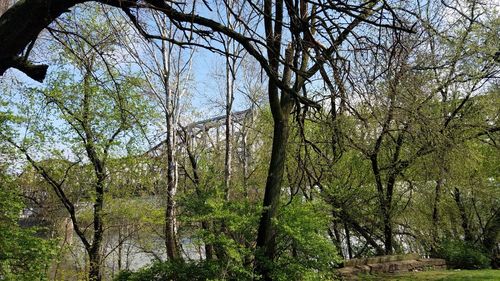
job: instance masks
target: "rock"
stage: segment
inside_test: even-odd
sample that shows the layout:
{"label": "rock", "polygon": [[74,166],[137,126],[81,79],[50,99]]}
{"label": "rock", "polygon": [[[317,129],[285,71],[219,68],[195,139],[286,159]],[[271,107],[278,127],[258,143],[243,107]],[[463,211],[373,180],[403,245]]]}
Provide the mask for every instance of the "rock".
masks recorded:
{"label": "rock", "polygon": [[344,280],[356,280],[358,274],[388,274],[409,272],[431,270],[446,270],[446,261],[443,259],[423,259],[414,253],[409,255],[402,255],[384,256],[369,258],[348,260],[344,262],[344,267],[337,271]]}

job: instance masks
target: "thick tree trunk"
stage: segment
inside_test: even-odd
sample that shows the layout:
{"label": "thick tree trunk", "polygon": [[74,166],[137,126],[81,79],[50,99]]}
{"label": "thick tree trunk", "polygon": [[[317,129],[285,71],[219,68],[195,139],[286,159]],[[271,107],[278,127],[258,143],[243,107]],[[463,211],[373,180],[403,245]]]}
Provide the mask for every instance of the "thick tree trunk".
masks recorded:
{"label": "thick tree trunk", "polygon": [[98,248],[92,248],[88,254],[89,254],[89,274],[88,272],[89,281],[100,281],[102,280],[101,271],[101,256]]}
{"label": "thick tree trunk", "polygon": [[[175,212],[175,208],[173,200],[169,199],[167,203],[166,213],[165,234],[166,235],[165,242],[166,247],[167,251],[167,255],[170,260],[179,258],[178,251],[178,247],[176,239],[176,227]],[[170,197],[172,193],[170,191],[168,197]]]}
{"label": "thick tree trunk", "polygon": [[[289,133],[289,124],[293,103],[290,94],[282,91],[280,96],[277,85],[270,79],[268,86],[268,93],[273,120],[274,124],[272,149],[265,190],[262,215],[260,220],[257,237],[256,268],[257,272],[261,274],[264,280],[272,280],[271,273],[272,269],[269,265],[273,262],[276,254],[275,231],[272,220],[276,216],[280,198],[281,185],[285,167],[286,155]],[[266,20],[266,32],[270,38],[268,38],[268,44],[275,50],[267,53],[276,72],[279,68],[279,44],[281,40],[281,22],[276,24],[273,36],[270,30],[270,22]],[[293,58],[293,50],[292,45],[289,45],[285,53],[285,66],[283,72],[283,81],[285,85],[289,85],[291,78],[291,66]],[[283,6],[283,1],[278,1],[276,5],[276,9],[278,13],[282,13]],[[265,1],[265,7],[266,13],[271,12],[271,1]],[[282,14],[278,14],[277,19],[282,20]]]}
{"label": "thick tree trunk", "polygon": [[260,273],[264,276],[265,280],[271,280],[269,276],[270,270],[267,265],[268,262],[273,260],[275,256],[275,230],[272,224],[272,220],[276,215],[279,202],[281,187],[281,183],[284,171],[286,156],[286,151],[289,131],[288,116],[282,120],[275,122],[274,127],[271,160],[268,172],[263,205],[264,209],[261,218],[258,231],[257,244],[257,248],[261,251],[258,255],[257,259],[265,259],[263,260],[257,260]]}
{"label": "thick tree trunk", "polygon": [[383,208],[383,213],[384,219],[383,217],[384,231],[384,242],[385,254],[387,255],[391,255],[393,247],[392,240],[393,233],[391,217],[388,209],[386,205]]}
{"label": "thick tree trunk", "polygon": [[37,38],[39,33],[51,23],[55,19],[75,5],[79,3],[85,2],[85,0],[54,0],[50,1],[44,0],[23,0],[19,1],[2,14],[0,18],[0,76],[9,68],[14,67],[24,72],[32,78],[38,81],[43,81],[48,66],[36,66],[32,65],[24,59],[20,59],[19,55],[31,42]]}

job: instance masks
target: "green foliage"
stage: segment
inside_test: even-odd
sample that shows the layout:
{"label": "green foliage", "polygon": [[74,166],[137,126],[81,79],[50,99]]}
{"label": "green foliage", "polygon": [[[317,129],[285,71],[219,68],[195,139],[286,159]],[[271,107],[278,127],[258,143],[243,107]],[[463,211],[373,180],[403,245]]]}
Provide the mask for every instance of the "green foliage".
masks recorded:
{"label": "green foliage", "polygon": [[[241,199],[237,201],[226,202],[218,187],[217,190],[211,190],[194,194],[187,194],[179,200],[180,205],[183,211],[179,219],[186,223],[183,228],[180,229],[180,233],[191,238],[194,243],[201,246],[206,244],[213,245],[218,251],[218,262],[221,271],[220,276],[238,276],[238,279],[246,279],[252,276],[253,269],[248,265],[248,261],[252,260],[253,250],[250,246],[254,240],[260,212],[260,206],[245,199]],[[194,231],[191,227],[200,225],[205,222],[206,228],[196,227]]]}
{"label": "green foliage", "polygon": [[284,206],[277,221],[277,248],[279,249],[277,261],[272,265],[273,269],[273,280],[331,280],[334,278],[332,268],[341,261],[335,247],[328,237],[327,230],[331,222],[331,208],[320,199],[304,201],[299,197],[295,197],[288,205]]}
{"label": "green foliage", "polygon": [[175,261],[157,262],[146,268],[144,268],[136,272],[126,271],[121,272],[115,279],[115,281],[162,281],[166,280],[187,281],[218,280],[222,279],[220,264],[212,261],[188,262],[177,260]]}
{"label": "green foliage", "polygon": [[0,179],[0,279],[3,280],[21,281],[46,280],[48,269],[51,261],[55,254],[55,245],[52,241],[36,237],[36,229],[21,228],[18,224],[19,215],[23,208],[23,204],[15,188],[13,189],[4,179]]}
{"label": "green foliage", "polygon": [[490,260],[487,254],[480,250],[482,248],[477,246],[472,243],[465,242],[458,240],[447,240],[442,242],[438,249],[439,253],[441,257],[447,260],[449,266],[453,268],[462,269],[477,269],[488,268],[490,264]]}

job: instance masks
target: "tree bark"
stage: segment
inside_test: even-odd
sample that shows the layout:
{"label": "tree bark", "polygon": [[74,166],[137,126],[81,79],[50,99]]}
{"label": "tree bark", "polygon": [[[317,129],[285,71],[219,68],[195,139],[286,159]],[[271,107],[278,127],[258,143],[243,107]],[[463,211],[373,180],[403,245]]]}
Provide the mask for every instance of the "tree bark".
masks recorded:
{"label": "tree bark", "polygon": [[175,198],[177,191],[177,164],[175,159],[174,142],[175,137],[173,127],[172,117],[170,113],[167,113],[166,124],[167,122],[167,142],[166,140],[167,148],[167,201],[165,213],[165,233],[166,237],[165,242],[166,243],[167,255],[169,259],[175,259],[179,258],[179,246],[177,242],[176,210],[176,198]]}
{"label": "tree bark", "polygon": [[[263,280],[272,280],[270,264],[274,260],[275,254],[275,229],[272,223],[272,219],[276,217],[279,201],[286,158],[286,150],[289,132],[289,125],[290,107],[286,92],[279,93],[278,87],[272,79],[269,79],[268,86],[268,96],[274,123],[272,149],[270,163],[266,183],[263,204],[263,210],[261,216],[257,235],[256,248],[256,269],[258,273],[262,275]],[[277,0],[274,6],[275,13],[273,18],[273,1],[269,0],[264,0],[264,21],[266,37],[266,44],[268,48],[267,54],[272,70],[277,74],[279,70],[283,12],[283,0]]]}
{"label": "tree bark", "polygon": [[230,194],[230,190],[232,171],[232,141],[231,143],[232,135],[232,106],[234,98],[233,93],[234,87],[233,85],[234,79],[231,68],[234,67],[234,62],[231,67],[231,63],[235,61],[227,56],[226,59],[226,103],[225,136],[225,168],[224,175],[225,189],[224,193],[226,201],[229,201]]}
{"label": "tree bark", "polygon": [[441,192],[444,180],[442,173],[439,178],[436,182],[433,208],[432,223],[433,227],[431,233],[432,231],[432,242],[430,252],[431,256],[437,256],[436,249],[436,247],[439,242],[439,230],[438,232],[439,224],[439,206],[441,198]]}
{"label": "tree bark", "polygon": [[[285,119],[275,122],[274,126],[272,151],[270,164],[268,172],[263,205],[264,209],[259,224],[257,242],[257,248],[263,251],[257,254],[263,255],[268,262],[272,261],[275,256],[275,230],[272,224],[272,220],[276,215],[278,205],[280,196],[281,187],[281,183],[284,171],[289,130],[288,117]],[[271,280],[269,276],[270,272],[265,260],[258,262],[260,272],[266,280]]]}
{"label": "tree bark", "polygon": [[344,222],[344,227],[346,238],[346,242],[347,246],[348,254],[349,259],[352,259],[353,257],[351,242],[350,233],[348,226],[346,222]]}
{"label": "tree bark", "polygon": [[473,237],[472,232],[470,228],[469,219],[468,219],[466,210],[462,199],[460,190],[457,188],[455,188],[454,193],[454,199],[456,203],[459,210],[461,221],[461,225],[464,232],[464,241],[467,242],[473,242]]}
{"label": "tree bark", "polygon": [[[224,177],[225,189],[224,193],[226,201],[229,201],[232,172],[232,139],[233,129],[232,110],[234,98],[234,86],[236,67],[236,59],[231,55],[236,55],[236,49],[234,46],[234,40],[228,36],[224,45],[226,54],[225,59],[226,93],[226,105],[225,112],[226,116],[225,123],[225,162]],[[227,10],[226,14],[226,18],[229,28],[235,29],[232,18],[233,18],[231,12]],[[233,1],[229,0],[227,3],[227,9],[232,9],[234,5]]]}
{"label": "tree bark", "polygon": [[33,66],[26,59],[19,56],[24,49],[33,41],[37,38],[38,34],[54,20],[75,5],[86,1],[84,0],[54,0],[50,1],[44,0],[23,0],[19,1],[2,14],[0,18],[0,75],[3,75],[8,68],[13,67],[22,71],[32,78],[38,81],[42,81],[45,75],[48,66]]}

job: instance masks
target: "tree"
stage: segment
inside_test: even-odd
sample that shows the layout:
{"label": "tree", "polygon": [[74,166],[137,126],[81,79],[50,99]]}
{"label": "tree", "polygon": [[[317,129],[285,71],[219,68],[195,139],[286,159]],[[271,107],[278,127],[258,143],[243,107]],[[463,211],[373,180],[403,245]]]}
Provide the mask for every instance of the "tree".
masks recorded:
{"label": "tree", "polygon": [[[121,39],[127,47],[129,53],[145,78],[148,89],[147,93],[157,101],[159,110],[163,116],[163,121],[160,127],[165,127],[165,133],[160,136],[165,139],[160,143],[162,151],[152,150],[160,153],[165,158],[166,184],[165,233],[165,240],[167,255],[170,259],[182,259],[179,249],[176,214],[177,210],[176,195],[178,188],[178,160],[179,148],[178,148],[181,117],[184,107],[183,101],[189,94],[189,87],[192,81],[192,67],[195,48],[185,50],[173,42],[166,41],[161,38],[181,38],[181,31],[172,23],[168,22],[166,16],[155,11],[149,20],[152,25],[148,28],[159,32],[161,39],[142,37],[140,32],[145,33],[142,29]],[[132,13],[127,14],[133,18]]]}
{"label": "tree", "polygon": [[[365,22],[382,28],[396,28],[408,30],[390,6],[383,2],[375,1],[367,1],[355,6],[339,1],[315,2],[309,4],[305,0],[298,3],[281,0],[275,3],[270,0],[263,1],[262,8],[250,2],[246,4],[246,9],[256,11],[256,20],[263,19],[264,23],[263,28],[250,29],[246,23],[242,22],[247,34],[236,31],[224,24],[206,17],[196,14],[196,6],[187,13],[164,1],[147,0],[147,9],[156,10],[168,17],[172,22],[204,38],[214,33],[230,37],[240,44],[257,61],[268,76],[268,96],[274,123],[273,143],[263,205],[264,206],[257,239],[258,256],[268,260],[273,260],[275,253],[275,229],[271,220],[276,217],[278,206],[285,163],[291,112],[295,105],[304,104],[311,107],[320,107],[302,93],[307,93],[306,86],[311,78],[319,72],[327,73],[324,66],[335,61],[335,55],[343,44],[349,48],[347,41],[355,28]],[[0,46],[0,74],[10,67],[22,68],[26,73],[39,80],[44,77],[43,68],[39,67],[35,70],[18,56],[35,38],[39,32],[65,11],[81,1],[60,1],[52,2],[40,1],[35,3],[19,3],[3,15],[0,30],[0,38],[12,38]],[[101,3],[122,8],[129,14],[130,20],[140,26],[130,11],[131,7],[140,7],[139,2],[103,1]],[[157,38],[174,41],[178,44],[191,46],[200,44],[193,42],[191,34],[181,41],[142,32],[148,38]],[[50,11],[36,19],[30,19],[20,27],[17,21],[21,15],[29,14],[35,11]],[[259,257],[256,270],[269,280],[269,270]],[[222,53],[218,47],[210,42],[202,46],[216,52]],[[207,9],[211,9],[207,2]],[[264,29],[264,34],[259,33]]]}
{"label": "tree", "polygon": [[[81,26],[80,35],[65,31],[64,23],[58,24],[59,29],[49,30],[63,50],[60,54],[73,68],[67,70],[63,64],[60,71],[51,75],[45,89],[35,88],[28,91],[34,103],[41,102],[49,105],[47,114],[56,114],[61,119],[46,117],[42,120],[26,120],[38,125],[28,127],[33,139],[24,139],[19,142],[3,134],[1,135],[21,152],[44,180],[50,185],[70,216],[75,232],[82,243],[89,258],[90,267],[88,274],[90,280],[101,280],[102,252],[102,243],[104,235],[105,198],[108,182],[108,163],[111,155],[118,153],[123,144],[132,141],[130,133],[138,127],[141,115],[149,109],[148,104],[139,97],[141,80],[126,74],[119,64],[111,64],[112,57],[116,49],[116,38],[106,30],[96,28],[100,19],[92,18],[88,26]],[[92,205],[92,231],[90,235],[87,228],[81,222],[77,215],[79,205],[70,196],[71,182],[67,181],[68,175],[83,165],[91,168],[89,177],[82,181],[88,184],[85,189],[87,199]],[[70,153],[58,153],[56,149],[49,150],[50,157],[67,159],[60,161],[62,167],[57,171],[46,166],[32,155],[33,148],[43,148],[49,141],[65,142]],[[45,121],[45,126],[38,123]]]}
{"label": "tree", "polygon": [[[55,257],[55,241],[37,237],[37,233],[40,229],[29,227],[24,227],[20,225],[21,214],[25,215],[23,200],[21,192],[15,184],[16,177],[8,170],[10,166],[15,161],[16,155],[5,141],[1,139],[0,144],[0,157],[3,161],[0,165],[0,275],[3,280],[18,280],[22,281],[35,280],[46,280],[51,260]],[[0,111],[0,129],[3,134],[13,134],[13,129],[10,124],[16,117],[10,112]]]}

